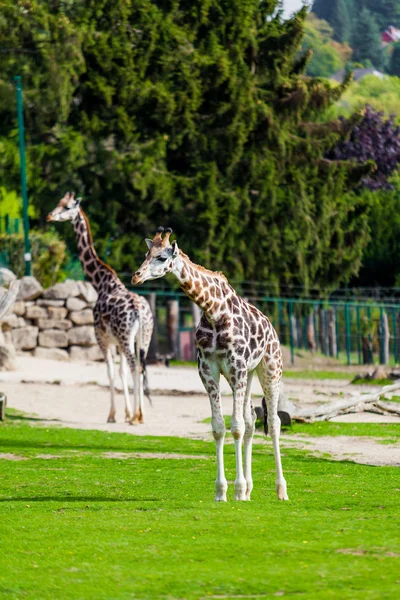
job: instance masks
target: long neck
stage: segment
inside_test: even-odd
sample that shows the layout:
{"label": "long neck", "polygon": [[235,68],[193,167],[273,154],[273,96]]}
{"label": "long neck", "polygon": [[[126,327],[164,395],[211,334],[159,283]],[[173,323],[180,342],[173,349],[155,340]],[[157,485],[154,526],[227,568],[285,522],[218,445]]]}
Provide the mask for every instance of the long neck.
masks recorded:
{"label": "long neck", "polygon": [[105,288],[111,288],[122,283],[113,269],[100,260],[95,250],[89,222],[87,216],[80,207],[79,214],[73,222],[73,224],[76,235],[80,261],[87,278],[98,291]]}
{"label": "long neck", "polygon": [[222,273],[210,271],[200,266],[193,263],[183,252],[179,251],[179,255],[175,263],[175,267],[172,272],[178,280],[182,289],[190,299],[198,305],[207,317],[209,321],[216,321],[227,311],[227,302],[229,303],[232,296],[236,294]]}

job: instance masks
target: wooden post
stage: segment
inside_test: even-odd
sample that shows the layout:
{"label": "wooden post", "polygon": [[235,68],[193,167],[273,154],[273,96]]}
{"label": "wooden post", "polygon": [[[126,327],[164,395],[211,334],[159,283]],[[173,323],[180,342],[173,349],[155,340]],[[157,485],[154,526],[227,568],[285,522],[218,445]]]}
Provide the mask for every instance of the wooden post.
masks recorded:
{"label": "wooden post", "polygon": [[202,312],[200,308],[194,303],[192,301],[191,305],[193,321],[194,329],[196,329],[199,323],[202,316]]}
{"label": "wooden post", "polygon": [[0,421],[4,421],[5,419],[5,411],[7,400],[6,394],[0,393]]}
{"label": "wooden post", "polygon": [[313,354],[316,350],[315,332],[314,323],[314,311],[311,313],[306,317],[307,321],[306,330],[307,328],[307,347]]}
{"label": "wooden post", "polygon": [[379,325],[379,331],[380,353],[380,364],[386,365],[389,364],[389,329],[387,313],[381,309],[381,315]]}
{"label": "wooden post", "polygon": [[156,299],[157,297],[156,293],[153,292],[148,295],[148,301],[150,306],[154,321],[154,327],[148,353],[148,360],[156,360],[158,353],[159,348],[158,341],[158,327],[157,314]]}
{"label": "wooden post", "polygon": [[327,310],[327,332],[328,342],[329,356],[336,357],[337,351],[336,328],[336,315],[334,309]]}
{"label": "wooden post", "polygon": [[179,300],[167,300],[167,327],[168,343],[169,353],[175,358],[179,357]]}

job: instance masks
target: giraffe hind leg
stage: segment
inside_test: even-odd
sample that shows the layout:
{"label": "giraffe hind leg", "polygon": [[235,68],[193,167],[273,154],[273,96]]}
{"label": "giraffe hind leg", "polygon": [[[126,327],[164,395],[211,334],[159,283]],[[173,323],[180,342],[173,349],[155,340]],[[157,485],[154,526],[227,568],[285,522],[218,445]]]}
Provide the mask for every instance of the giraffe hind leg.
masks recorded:
{"label": "giraffe hind leg", "polygon": [[287,487],[282,468],[279,439],[281,422],[278,413],[278,405],[281,377],[281,372],[276,365],[275,360],[264,357],[258,366],[257,371],[264,394],[268,413],[268,430],[272,439],[276,471],[276,491],[279,500],[288,500]]}
{"label": "giraffe hind leg", "polygon": [[102,329],[96,328],[95,331],[97,341],[100,348],[104,356],[107,367],[108,376],[109,380],[110,398],[110,409],[107,421],[109,423],[115,423],[116,421],[115,388],[114,390],[115,370],[115,366],[110,344],[106,334]]}

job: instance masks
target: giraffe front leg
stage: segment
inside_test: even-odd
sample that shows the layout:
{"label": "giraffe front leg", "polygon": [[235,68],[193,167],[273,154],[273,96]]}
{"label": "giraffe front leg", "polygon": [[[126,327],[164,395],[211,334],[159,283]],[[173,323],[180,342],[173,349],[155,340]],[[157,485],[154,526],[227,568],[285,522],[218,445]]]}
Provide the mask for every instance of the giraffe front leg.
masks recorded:
{"label": "giraffe front leg", "polygon": [[128,379],[128,365],[126,357],[124,353],[120,347],[120,376],[123,388],[124,395],[125,401],[125,422],[129,423],[132,419],[132,407],[129,390]]}
{"label": "giraffe front leg", "polygon": [[256,417],[251,400],[251,385],[253,376],[253,372],[249,372],[248,377],[244,405],[244,420],[245,424],[244,441],[244,475],[246,482],[246,500],[250,500],[251,493],[253,488],[252,471],[252,449]]}
{"label": "giraffe front leg", "polygon": [[246,500],[247,483],[243,472],[242,451],[242,447],[245,430],[245,423],[243,414],[245,393],[246,389],[246,376],[237,381],[233,391],[233,412],[231,422],[231,432],[234,439],[236,460],[236,478],[234,483],[235,491],[235,500],[239,501]]}
{"label": "giraffe front leg", "polygon": [[223,417],[219,381],[219,371],[217,371],[215,364],[199,358],[199,374],[205,388],[209,396],[212,415],[212,431],[216,446],[217,472],[215,487],[215,501],[227,501],[226,495],[228,486],[224,469],[224,442],[226,431],[225,421]]}
{"label": "giraffe front leg", "polygon": [[107,421],[109,423],[115,423],[116,421],[115,414],[116,416],[115,395],[114,384],[115,374],[115,370],[114,361],[112,353],[110,344],[106,334],[99,326],[95,326],[95,333],[98,344],[104,356],[107,367],[108,376],[109,380],[110,398],[110,409]]}

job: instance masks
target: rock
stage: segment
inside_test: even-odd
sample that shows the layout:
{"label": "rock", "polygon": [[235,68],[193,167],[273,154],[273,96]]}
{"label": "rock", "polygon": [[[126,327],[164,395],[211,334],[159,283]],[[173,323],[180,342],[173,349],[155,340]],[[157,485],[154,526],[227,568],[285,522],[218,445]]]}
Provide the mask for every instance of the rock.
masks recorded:
{"label": "rock", "polygon": [[16,349],[21,350],[29,350],[34,348],[37,346],[37,342],[39,330],[38,327],[32,326],[28,326],[23,328],[13,329],[11,333],[12,342]]}
{"label": "rock", "polygon": [[39,334],[38,345],[47,348],[53,348],[68,347],[68,335],[63,331],[55,329],[48,329],[50,330],[41,331]]}
{"label": "rock", "polygon": [[25,314],[25,318],[30,319],[32,319],[47,318],[48,314],[47,309],[43,307],[34,305],[35,306],[29,306],[26,310]]}
{"label": "rock", "polygon": [[38,319],[37,324],[40,330],[57,329],[65,331],[70,329],[73,325],[71,321],[66,319],[59,320],[43,318],[44,319]]}
{"label": "rock", "polygon": [[43,298],[48,299],[66,299],[70,297],[74,297],[79,295],[80,291],[76,281],[72,280],[66,280],[65,282],[56,284],[50,288],[46,290],[43,294]]}
{"label": "rock", "polygon": [[79,311],[84,309],[87,308],[87,303],[84,301],[80,299],[75,297],[70,297],[72,298],[68,298],[66,304],[66,308],[70,311]]}
{"label": "rock", "polygon": [[48,317],[52,319],[58,320],[62,320],[66,318],[68,310],[64,307],[53,307],[49,306],[47,309]]}
{"label": "rock", "polygon": [[33,355],[38,358],[50,359],[54,360],[58,360],[62,361],[69,360],[69,355],[67,351],[59,348],[49,348],[37,347],[34,351]]}
{"label": "rock", "polygon": [[84,360],[95,361],[104,360],[104,357],[99,347],[97,345],[89,347],[75,346],[71,346],[69,349],[70,355],[71,360]]}
{"label": "rock", "polygon": [[24,276],[20,281],[20,287],[19,292],[17,298],[19,300],[33,300],[41,296],[43,292],[43,288],[36,278],[32,276]]}
{"label": "rock", "polygon": [[13,310],[14,314],[15,314],[18,316],[23,317],[25,314],[26,309],[24,301],[18,301],[14,303]]}
{"label": "rock", "polygon": [[3,332],[0,332],[1,336],[1,345],[13,346],[13,342],[12,337],[11,330]]}
{"label": "rock", "polygon": [[38,299],[36,303],[37,305],[47,307],[51,306],[52,307],[62,307],[66,304],[64,300],[58,300],[42,299]]}
{"label": "rock", "polygon": [[0,371],[8,371],[15,370],[15,348],[11,345],[0,345]]}
{"label": "rock", "polygon": [[5,331],[8,330],[22,326],[21,325],[21,320],[24,326],[24,319],[21,319],[12,313],[11,314],[5,315],[1,321],[1,329]]}
{"label": "rock", "polygon": [[74,311],[70,312],[69,317],[74,324],[79,325],[87,325],[92,324],[94,323],[94,319],[93,312],[91,309],[84,309],[86,310],[78,311]]}
{"label": "rock", "polygon": [[95,336],[94,327],[90,326],[81,326],[72,328],[68,333],[68,340],[71,345],[86,346],[90,346],[96,344],[96,340]]}
{"label": "rock", "polygon": [[3,285],[7,285],[12,281],[17,279],[16,275],[9,269],[1,266],[0,271],[0,284]]}
{"label": "rock", "polygon": [[96,302],[98,297],[96,290],[90,282],[83,281],[79,281],[75,283],[77,283],[79,291],[78,297],[88,303]]}

